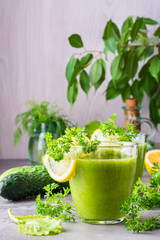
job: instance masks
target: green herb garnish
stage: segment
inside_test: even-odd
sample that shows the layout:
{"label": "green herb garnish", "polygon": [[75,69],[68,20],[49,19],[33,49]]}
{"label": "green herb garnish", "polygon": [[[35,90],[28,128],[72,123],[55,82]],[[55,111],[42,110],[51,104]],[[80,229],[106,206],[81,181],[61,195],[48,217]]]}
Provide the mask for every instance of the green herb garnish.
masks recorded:
{"label": "green herb garnish", "polygon": [[145,212],[148,210],[155,209],[160,207],[160,167],[158,167],[158,162],[156,165],[154,162],[154,169],[157,171],[152,172],[151,175],[152,176],[149,181],[149,185],[147,184],[143,184],[140,179],[137,181],[134,187],[131,197],[125,201],[122,205],[121,210],[126,216],[125,217],[125,221],[126,219],[125,225],[128,230],[133,230],[133,232],[148,231],[152,231],[155,229],[160,229],[160,213],[156,213],[156,215],[147,219],[144,218]]}
{"label": "green herb garnish", "polygon": [[75,218],[73,214],[72,215],[72,211],[75,211],[75,207],[68,203],[67,204],[65,197],[70,193],[70,189],[68,188],[63,188],[63,193],[61,192],[57,193],[53,193],[53,190],[58,187],[58,185],[54,183],[44,187],[45,191],[46,189],[46,194],[44,195],[45,201],[42,201],[40,195],[37,196],[35,204],[36,208],[38,214],[40,214],[44,216],[56,217],[56,219],[64,221],[75,221]]}
{"label": "green herb garnish", "polygon": [[65,153],[68,153],[72,145],[73,146],[81,146],[84,153],[88,153],[93,152],[97,149],[97,145],[101,142],[96,139],[94,141],[90,141],[87,137],[87,134],[85,133],[85,129],[80,127],[76,128],[74,127],[70,129],[68,127],[65,132],[65,135],[61,136],[60,138],[56,140],[52,138],[52,134],[51,133],[47,133],[46,135],[47,147],[47,154],[51,157],[56,161],[59,161],[64,158],[63,157]]}
{"label": "green herb garnish", "polygon": [[135,130],[135,125],[131,124],[127,125],[127,130],[126,130],[123,128],[118,127],[114,122],[116,119],[116,114],[113,114],[106,122],[102,122],[100,125],[100,128],[104,137],[107,133],[114,136],[117,135],[117,141],[125,141],[130,142],[136,137],[139,132],[140,131]]}

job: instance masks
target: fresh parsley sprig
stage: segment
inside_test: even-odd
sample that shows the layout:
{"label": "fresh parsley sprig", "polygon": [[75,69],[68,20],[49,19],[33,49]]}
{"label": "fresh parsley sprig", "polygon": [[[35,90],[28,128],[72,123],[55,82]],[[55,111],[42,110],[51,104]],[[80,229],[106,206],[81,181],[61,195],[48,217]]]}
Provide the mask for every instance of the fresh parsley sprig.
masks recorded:
{"label": "fresh parsley sprig", "polygon": [[107,134],[115,136],[116,134],[118,142],[119,141],[126,141],[130,142],[137,136],[139,132],[136,129],[135,131],[135,126],[132,124],[127,125],[127,130],[126,130],[123,128],[118,127],[114,122],[116,119],[116,114],[113,114],[106,122],[102,122],[100,125],[100,128],[104,137]]}
{"label": "fresh parsley sprig", "polygon": [[137,181],[134,187],[131,197],[122,204],[121,211],[126,215],[125,217],[125,221],[126,219],[125,225],[128,230],[133,230],[133,232],[148,231],[152,231],[155,229],[160,229],[160,213],[158,213],[154,216],[150,218],[146,219],[143,217],[145,212],[148,210],[155,209],[160,207],[160,167],[158,167],[158,164],[154,164],[154,167],[155,171],[150,175],[152,176],[149,181],[149,185],[147,184],[143,184],[140,179]]}
{"label": "fresh parsley sprig", "polygon": [[56,161],[61,161],[59,160],[63,159],[65,153],[68,153],[72,145],[73,146],[81,146],[84,153],[88,153],[92,152],[96,150],[98,145],[101,142],[96,139],[92,141],[91,141],[87,138],[87,134],[85,133],[85,129],[83,128],[77,127],[79,128],[72,127],[74,128],[67,128],[65,132],[65,135],[61,136],[60,138],[56,140],[52,138],[52,134],[51,133],[47,133],[46,135],[47,147],[47,154],[51,157]]}
{"label": "fresh parsley sprig", "polygon": [[70,193],[70,189],[68,188],[64,188],[62,194],[62,191],[58,193],[53,193],[53,190],[57,188],[58,186],[58,184],[54,183],[44,187],[45,191],[46,189],[46,194],[44,195],[45,201],[42,201],[40,195],[37,196],[35,204],[37,213],[42,215],[45,216],[56,217],[56,219],[59,219],[63,221],[75,221],[75,218],[72,212],[73,211],[75,211],[75,207],[70,204],[66,202],[66,196]]}

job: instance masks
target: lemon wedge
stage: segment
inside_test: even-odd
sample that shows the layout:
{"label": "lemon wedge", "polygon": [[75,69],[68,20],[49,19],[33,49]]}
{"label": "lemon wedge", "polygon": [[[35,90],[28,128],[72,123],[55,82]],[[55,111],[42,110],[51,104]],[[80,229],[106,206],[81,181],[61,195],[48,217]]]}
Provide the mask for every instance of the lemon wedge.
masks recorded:
{"label": "lemon wedge", "polygon": [[106,133],[106,134],[104,137],[101,130],[100,129],[96,129],[93,133],[91,137],[91,141],[95,140],[95,138],[101,142],[100,145],[107,145],[105,144],[109,145],[108,144],[107,142],[114,141],[116,140],[118,136],[117,134],[113,135],[109,135],[109,133]]}
{"label": "lemon wedge", "polygon": [[47,170],[49,174],[55,181],[60,182],[65,182],[69,180],[72,176],[74,172],[76,163],[76,160],[71,159],[69,156],[64,156],[64,158],[62,160],[58,161],[56,161],[47,154],[46,153],[44,163]]}
{"label": "lemon wedge", "polygon": [[148,173],[151,174],[151,173],[154,169],[153,168],[153,163],[157,163],[157,161],[160,168],[160,149],[154,149],[149,151],[145,154],[145,166]]}
{"label": "lemon wedge", "polygon": [[42,165],[44,165],[45,157],[45,155],[43,155],[42,158]]}
{"label": "lemon wedge", "polygon": [[[81,146],[78,146],[78,142],[76,138],[73,137],[72,140],[72,145],[69,152],[64,154],[64,158],[59,161],[56,161],[47,154],[44,155],[43,160],[45,166],[49,174],[55,181],[60,182],[65,182],[69,180],[72,176],[74,172],[76,163],[76,160],[83,157],[83,151]],[[85,137],[86,141],[90,142],[89,138]]]}

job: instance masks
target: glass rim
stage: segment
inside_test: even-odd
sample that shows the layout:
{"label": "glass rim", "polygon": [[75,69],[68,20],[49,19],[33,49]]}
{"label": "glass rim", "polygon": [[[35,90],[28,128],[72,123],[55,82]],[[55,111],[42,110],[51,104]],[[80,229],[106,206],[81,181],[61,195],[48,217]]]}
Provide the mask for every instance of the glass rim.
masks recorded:
{"label": "glass rim", "polygon": [[[105,141],[100,142],[102,143],[102,146],[101,144],[96,146],[98,147],[96,148],[121,148],[132,147],[136,147],[139,145],[135,142],[131,142],[119,141],[116,142],[112,141],[114,142],[111,141],[107,142]],[[79,147],[83,148],[83,146],[78,145],[76,146],[72,146],[72,148],[81,148]],[[103,143],[107,143],[105,144],[103,145]],[[109,144],[111,145],[106,145]],[[117,145],[118,144],[120,145]]]}
{"label": "glass rim", "polygon": [[147,142],[147,134],[142,132],[140,132],[140,134],[139,132],[135,138],[133,138],[133,142],[138,141],[143,142]]}
{"label": "glass rim", "polygon": [[147,133],[141,132],[140,131],[137,135],[137,136],[141,135],[145,135],[146,137]]}

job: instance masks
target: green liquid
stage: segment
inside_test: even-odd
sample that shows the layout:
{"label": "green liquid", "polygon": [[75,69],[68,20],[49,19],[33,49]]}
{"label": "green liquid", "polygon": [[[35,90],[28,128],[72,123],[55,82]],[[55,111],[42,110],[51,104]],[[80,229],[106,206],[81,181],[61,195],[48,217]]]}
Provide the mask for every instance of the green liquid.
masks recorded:
{"label": "green liquid", "polygon": [[141,178],[143,174],[144,166],[144,161],[146,149],[146,142],[145,144],[141,142],[138,142],[138,151],[137,160],[136,171],[135,178],[135,182],[137,181],[139,177]]}
{"label": "green liquid", "polygon": [[123,217],[123,215],[120,211],[120,207],[123,202],[130,196],[135,176],[136,158],[128,157],[125,153],[123,155],[119,152],[111,150],[106,150],[102,153],[95,158],[103,156],[103,159],[95,159],[94,157],[86,159],[80,159],[76,161],[76,166],[74,174],[70,180],[70,184],[71,192],[74,204],[76,208],[78,214],[81,219],[100,220],[115,220],[119,219]]}

